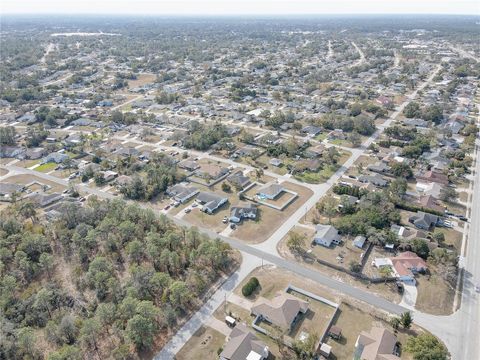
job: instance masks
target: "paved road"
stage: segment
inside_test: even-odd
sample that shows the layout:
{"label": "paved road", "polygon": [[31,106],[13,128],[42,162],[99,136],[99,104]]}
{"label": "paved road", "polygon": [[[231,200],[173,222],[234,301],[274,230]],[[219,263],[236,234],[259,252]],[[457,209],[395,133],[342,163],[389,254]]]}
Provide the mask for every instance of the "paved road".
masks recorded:
{"label": "paved road", "polygon": [[464,276],[461,308],[459,312],[459,336],[463,339],[476,339],[476,341],[468,341],[464,344],[459,343],[458,352],[462,356],[458,359],[478,359],[480,352],[480,293],[475,292],[475,285],[480,286],[480,160],[478,157],[478,152],[480,145],[480,140],[477,139],[477,153],[473,184],[474,188],[471,205],[470,226],[470,230],[466,247],[465,261],[463,262],[464,268]]}

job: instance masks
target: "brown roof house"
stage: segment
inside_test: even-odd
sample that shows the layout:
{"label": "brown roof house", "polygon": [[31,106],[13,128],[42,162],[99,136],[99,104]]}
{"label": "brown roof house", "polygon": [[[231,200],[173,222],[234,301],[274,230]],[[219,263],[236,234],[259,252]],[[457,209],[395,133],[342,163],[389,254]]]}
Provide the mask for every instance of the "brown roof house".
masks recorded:
{"label": "brown roof house", "polygon": [[415,284],[415,274],[425,271],[427,269],[427,265],[425,261],[413,252],[408,251],[401,253],[395,257],[391,258],[392,266],[395,272],[397,277],[402,281],[408,283]]}
{"label": "brown roof house", "polygon": [[229,336],[228,341],[225,345],[223,350],[220,354],[220,360],[263,360],[269,357],[269,348],[252,333],[248,329],[244,324],[238,324],[231,332]]}
{"label": "brown roof house", "polygon": [[449,181],[448,176],[443,173],[436,171],[431,170],[417,175],[416,177],[417,181],[420,180],[426,181],[428,182],[432,182],[444,185],[448,185]]}
{"label": "brown roof house", "polygon": [[354,360],[400,360],[398,353],[397,340],[394,334],[387,330],[381,327],[373,327],[370,332],[362,331],[358,337],[355,345]]}
{"label": "brown roof house", "polygon": [[308,309],[309,305],[308,302],[302,300],[288,293],[279,293],[271,300],[263,298],[258,299],[251,309],[251,313],[256,316],[260,316],[264,320],[285,330],[290,330],[295,324],[298,319],[300,314],[304,314]]}

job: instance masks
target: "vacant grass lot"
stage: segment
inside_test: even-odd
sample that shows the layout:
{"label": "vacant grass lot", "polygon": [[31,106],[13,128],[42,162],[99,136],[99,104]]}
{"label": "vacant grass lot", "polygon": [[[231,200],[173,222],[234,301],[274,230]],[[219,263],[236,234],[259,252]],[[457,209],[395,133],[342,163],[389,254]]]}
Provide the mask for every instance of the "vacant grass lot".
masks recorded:
{"label": "vacant grass lot", "polygon": [[199,360],[216,359],[218,356],[218,350],[223,347],[226,339],[224,335],[210,327],[202,326],[187,342],[178,353],[176,356],[176,360]]}
{"label": "vacant grass lot", "polygon": [[423,275],[417,276],[417,288],[418,292],[416,304],[416,309],[420,310],[420,311],[435,315],[448,315],[452,314],[455,295],[455,290],[444,280],[437,274],[437,270],[429,263],[429,268],[432,275]]}

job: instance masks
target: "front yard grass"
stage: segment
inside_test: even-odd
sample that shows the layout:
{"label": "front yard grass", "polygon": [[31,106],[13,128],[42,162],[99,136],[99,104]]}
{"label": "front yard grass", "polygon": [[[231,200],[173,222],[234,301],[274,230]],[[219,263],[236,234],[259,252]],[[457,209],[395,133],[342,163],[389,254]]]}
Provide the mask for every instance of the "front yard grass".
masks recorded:
{"label": "front yard grass", "polygon": [[40,165],[33,170],[41,172],[45,173],[49,172],[55,169],[58,165],[55,163],[47,163]]}

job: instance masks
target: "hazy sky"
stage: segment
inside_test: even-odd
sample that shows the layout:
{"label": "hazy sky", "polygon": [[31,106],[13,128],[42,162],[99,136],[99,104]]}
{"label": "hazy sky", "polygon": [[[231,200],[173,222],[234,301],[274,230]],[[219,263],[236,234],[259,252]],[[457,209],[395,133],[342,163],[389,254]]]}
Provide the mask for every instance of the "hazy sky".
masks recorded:
{"label": "hazy sky", "polygon": [[197,15],[274,14],[377,14],[406,14],[410,13],[429,14],[459,14],[480,15],[480,0],[0,0],[0,12],[5,14],[12,13],[36,14],[56,13],[113,14],[134,14]]}

